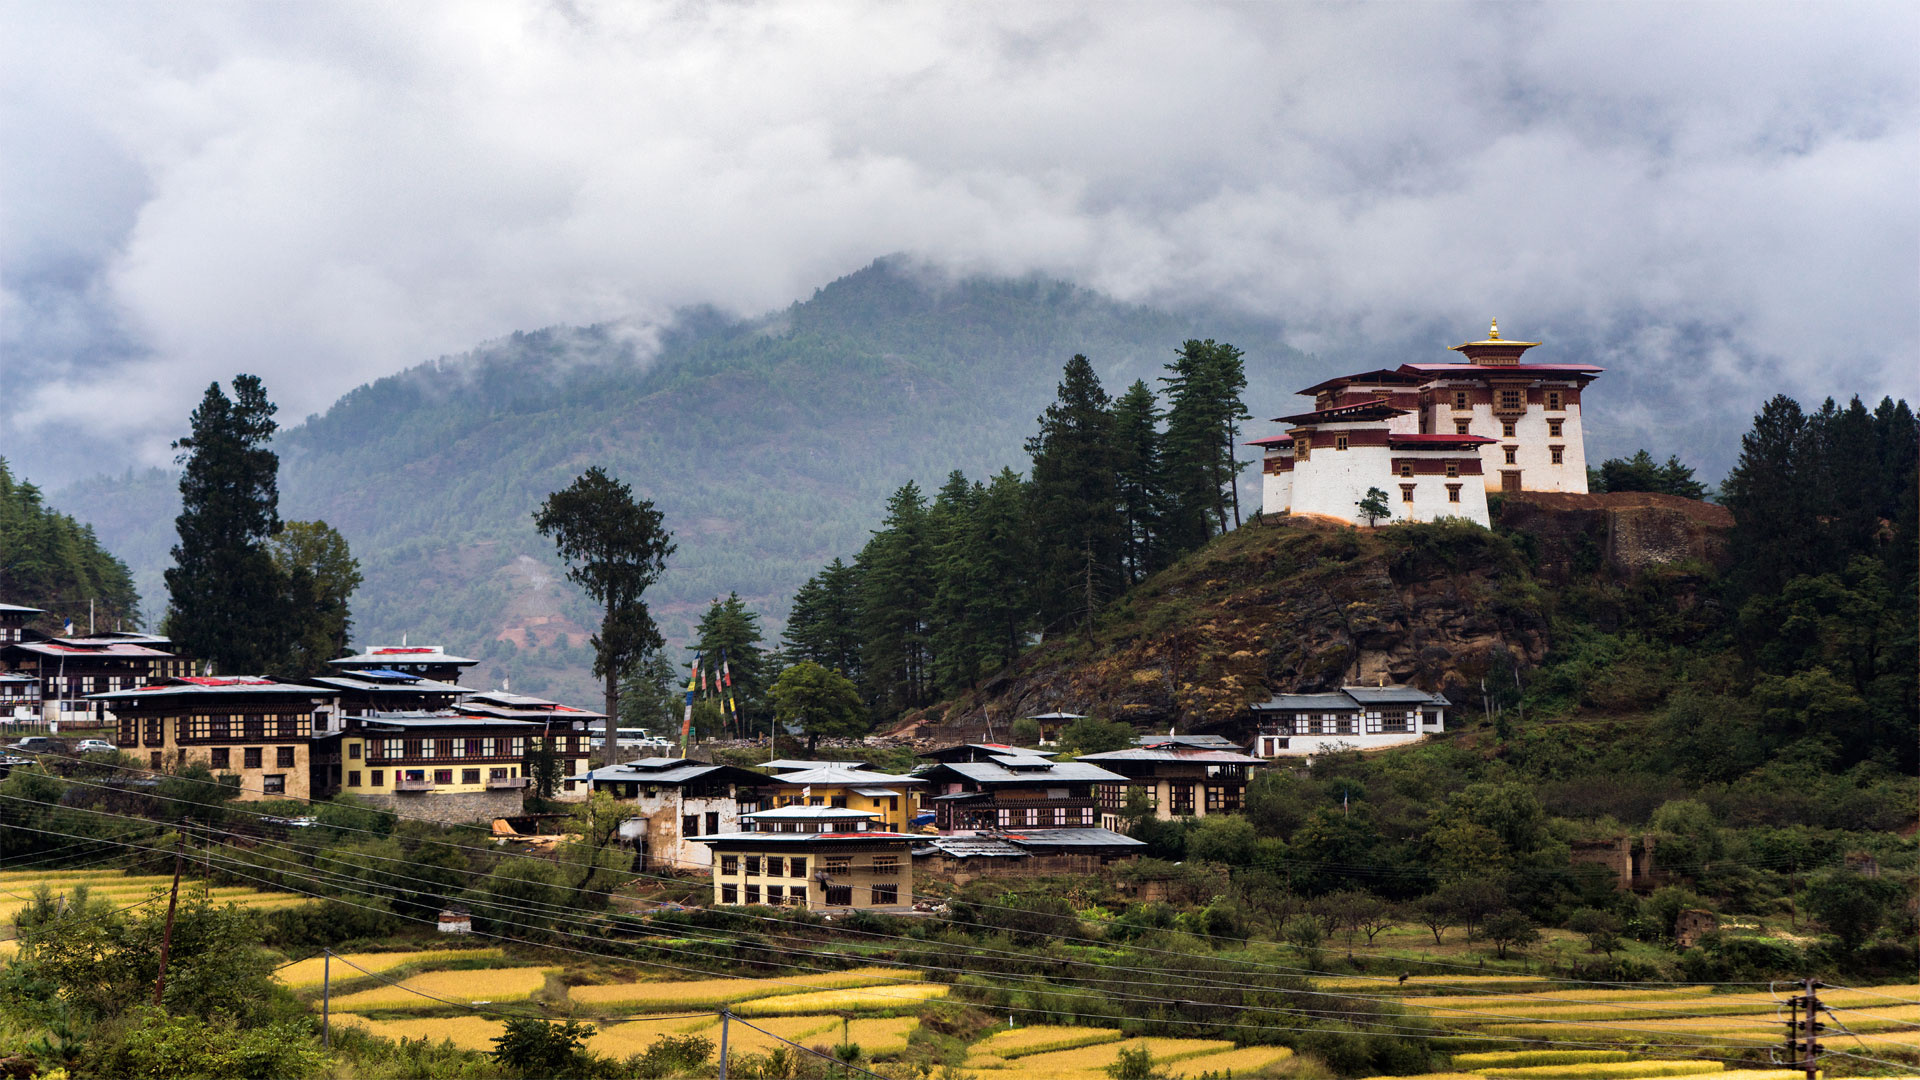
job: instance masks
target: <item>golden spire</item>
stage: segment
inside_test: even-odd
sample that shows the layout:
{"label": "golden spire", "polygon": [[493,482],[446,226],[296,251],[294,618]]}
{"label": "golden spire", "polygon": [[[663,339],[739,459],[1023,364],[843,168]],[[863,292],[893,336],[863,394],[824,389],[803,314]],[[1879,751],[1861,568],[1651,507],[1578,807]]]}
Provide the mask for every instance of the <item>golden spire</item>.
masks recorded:
{"label": "golden spire", "polygon": [[1497,323],[1497,318],[1491,320],[1490,324],[1489,341],[1495,341],[1500,340]]}

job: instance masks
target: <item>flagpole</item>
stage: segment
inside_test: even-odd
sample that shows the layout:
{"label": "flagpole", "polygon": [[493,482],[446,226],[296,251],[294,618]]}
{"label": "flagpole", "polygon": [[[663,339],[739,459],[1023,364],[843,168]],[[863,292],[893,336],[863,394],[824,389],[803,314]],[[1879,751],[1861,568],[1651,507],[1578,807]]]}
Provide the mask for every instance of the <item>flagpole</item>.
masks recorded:
{"label": "flagpole", "polygon": [[690,756],[690,736],[693,713],[695,688],[699,680],[700,658],[697,652],[691,664],[690,677],[685,696],[685,711],[683,719],[682,740],[682,758]]}

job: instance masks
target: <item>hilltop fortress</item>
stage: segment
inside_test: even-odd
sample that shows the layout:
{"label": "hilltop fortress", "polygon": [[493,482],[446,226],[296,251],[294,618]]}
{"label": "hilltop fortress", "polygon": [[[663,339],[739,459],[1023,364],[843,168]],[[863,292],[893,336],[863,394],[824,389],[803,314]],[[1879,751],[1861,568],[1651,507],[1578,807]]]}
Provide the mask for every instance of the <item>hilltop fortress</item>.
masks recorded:
{"label": "hilltop fortress", "polygon": [[1451,516],[1489,526],[1487,490],[1581,493],[1588,492],[1581,412],[1581,390],[1603,370],[1590,365],[1521,363],[1522,354],[1541,343],[1501,340],[1496,320],[1486,339],[1451,347],[1465,362],[1417,363],[1334,378],[1299,392],[1314,399],[1314,411],[1274,418],[1288,427],[1284,434],[1251,441],[1263,449],[1263,512],[1309,514],[1357,524],[1364,519],[1357,506],[1372,488],[1388,493],[1386,521],[1428,521]]}

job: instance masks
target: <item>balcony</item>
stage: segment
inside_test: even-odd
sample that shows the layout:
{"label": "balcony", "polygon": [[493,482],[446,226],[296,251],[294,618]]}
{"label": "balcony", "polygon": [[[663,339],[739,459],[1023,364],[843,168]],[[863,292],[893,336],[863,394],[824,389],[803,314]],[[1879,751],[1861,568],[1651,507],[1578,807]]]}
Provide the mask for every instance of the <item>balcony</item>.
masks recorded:
{"label": "balcony", "polygon": [[515,790],[527,788],[529,781],[527,777],[499,777],[487,779],[486,786],[488,790]]}
{"label": "balcony", "polygon": [[393,786],[396,792],[425,792],[434,790],[436,786],[433,780],[426,779],[396,779]]}

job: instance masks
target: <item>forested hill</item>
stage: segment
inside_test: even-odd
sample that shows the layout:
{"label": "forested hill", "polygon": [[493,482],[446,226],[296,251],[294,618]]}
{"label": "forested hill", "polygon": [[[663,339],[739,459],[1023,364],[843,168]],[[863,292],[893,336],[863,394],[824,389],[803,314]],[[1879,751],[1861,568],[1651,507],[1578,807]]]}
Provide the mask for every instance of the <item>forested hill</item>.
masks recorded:
{"label": "forested hill", "polygon": [[130,627],[139,620],[138,599],[126,564],[102,547],[91,528],[47,506],[37,485],[14,477],[5,459],[0,457],[0,603],[39,608],[44,612],[30,624],[43,632],[58,633],[67,618],[84,634],[91,614],[96,629],[112,629],[124,623]]}
{"label": "forested hill", "polygon": [[[283,517],[325,520],[346,534],[363,563],[365,582],[354,605],[355,640],[436,641],[487,661],[474,679],[592,700],[587,635],[593,617],[557,574],[549,548],[529,527],[532,509],[590,464],[601,464],[662,507],[680,548],[657,592],[656,610],[673,643],[710,599],[735,590],[776,628],[794,589],[825,561],[859,548],[878,519],[886,494],[911,478],[930,489],[956,467],[979,479],[1016,461],[1069,356],[1087,354],[1109,388],[1156,377],[1183,339],[1202,336],[1231,341],[1246,351],[1247,401],[1261,413],[1313,379],[1273,326],[1209,314],[1180,314],[1123,304],[1066,283],[1036,278],[933,282],[885,259],[772,316],[741,322],[704,309],[683,313],[656,336],[613,325],[528,332],[361,387],[324,413],[281,434]],[[165,604],[157,585],[172,538],[172,479],[158,472],[69,488],[62,503],[94,523],[108,544],[131,562],[154,612]]]}

